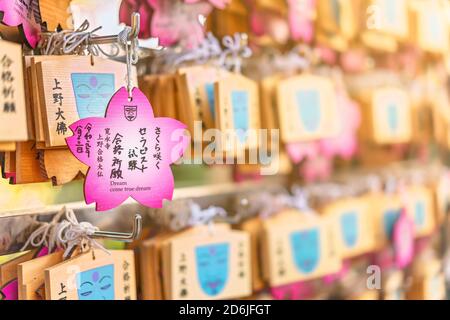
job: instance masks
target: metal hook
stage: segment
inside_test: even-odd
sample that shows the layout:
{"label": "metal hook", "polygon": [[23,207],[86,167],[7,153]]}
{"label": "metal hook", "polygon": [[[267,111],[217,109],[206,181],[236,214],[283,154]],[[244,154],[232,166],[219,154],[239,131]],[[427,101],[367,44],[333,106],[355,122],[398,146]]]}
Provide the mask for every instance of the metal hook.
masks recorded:
{"label": "metal hook", "polygon": [[93,235],[91,236],[94,238],[105,238],[118,240],[126,242],[131,242],[139,237],[140,234],[142,229],[142,219],[141,215],[137,214],[136,214],[134,218],[133,231],[130,233],[117,232],[109,231],[95,231]]}
{"label": "metal hook", "polygon": [[138,38],[138,37],[140,30],[140,14],[136,12],[134,12],[132,13],[131,22],[131,31],[129,36],[129,40],[133,39]]}

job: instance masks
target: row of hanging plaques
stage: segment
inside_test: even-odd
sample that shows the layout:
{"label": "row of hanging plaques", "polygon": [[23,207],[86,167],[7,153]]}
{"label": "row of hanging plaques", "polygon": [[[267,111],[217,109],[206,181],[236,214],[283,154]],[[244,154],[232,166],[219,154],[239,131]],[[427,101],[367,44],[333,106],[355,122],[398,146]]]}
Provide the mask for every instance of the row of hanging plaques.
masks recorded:
{"label": "row of hanging plaques", "polygon": [[[147,299],[214,299],[241,298],[269,287],[274,297],[282,297],[291,285],[337,273],[342,269],[342,261],[393,246],[394,229],[402,213],[402,205],[398,195],[378,194],[367,195],[335,201],[319,209],[317,214],[290,209],[283,210],[266,219],[258,217],[248,219],[232,230],[227,224],[215,224],[211,226],[194,227],[177,233],[169,232],[160,234],[142,243],[140,249],[140,268],[142,283],[142,298]],[[410,189],[410,201],[407,206],[408,218],[414,225],[414,237],[419,238],[430,236],[435,232],[440,220],[435,209],[435,195],[433,189],[421,185]]]}
{"label": "row of hanging plaques", "polygon": [[[255,217],[244,221],[235,227],[221,223],[193,227],[177,232],[162,232],[138,244],[141,295],[143,299],[226,299],[247,297],[269,286],[274,298],[285,297],[295,284],[338,273],[341,269],[343,261],[388,248],[395,245],[395,231],[404,211],[412,222],[414,238],[421,239],[432,236],[443,220],[443,192],[448,194],[448,190],[440,183],[434,187],[419,184],[407,188],[408,200],[405,208],[399,194],[371,193],[355,197],[347,197],[321,205],[314,212],[285,209],[267,218]],[[48,248],[39,248],[0,265],[0,289],[4,299],[11,299],[17,287],[17,297],[21,299],[69,299],[73,300],[96,299],[137,299],[137,287],[133,251],[110,250],[110,254],[96,248],[87,252],[74,251],[67,257],[63,257],[63,251],[49,252]]]}
{"label": "row of hanging plaques", "polygon": [[[102,115],[111,96],[126,77],[126,67],[121,63],[96,57],[84,56],[27,56],[23,59],[18,45],[2,41],[1,54],[9,60],[0,66],[11,83],[3,82],[0,121],[3,130],[0,135],[0,150],[4,151],[3,176],[12,178],[15,183],[41,182],[50,179],[56,184],[64,184],[86,173],[87,168],[73,157],[67,148],[65,139],[72,135],[67,126],[80,119]],[[223,132],[236,132],[234,139],[246,149],[257,149],[260,142],[245,132],[262,128],[280,129],[282,142],[286,144],[309,142],[338,136],[343,130],[347,130],[343,115],[344,110],[336,84],[328,77],[308,72],[289,77],[275,76],[256,81],[243,76],[210,66],[181,67],[174,74],[149,75],[138,78],[140,87],[150,100],[157,116],[175,117],[186,124],[193,140],[201,137],[203,130],[216,128]],[[418,108],[412,108],[408,92],[404,89],[392,86],[383,86],[372,89],[369,93],[357,96],[363,121],[359,129],[360,141],[369,141],[381,145],[412,142]],[[437,104],[441,110],[448,99]],[[442,117],[435,116],[436,121]]]}
{"label": "row of hanging plaques", "polygon": [[446,1],[424,0],[400,0],[396,1],[382,0],[362,0],[342,1],[328,0],[322,1],[284,0],[259,0],[251,1],[249,6],[244,5],[245,1],[239,0],[231,3],[228,7],[214,15],[214,23],[210,23],[214,32],[218,34],[228,34],[236,32],[247,32],[253,37],[256,43],[267,44],[274,46],[286,43],[290,40],[308,43],[316,42],[339,52],[345,52],[354,46],[362,46],[380,52],[395,52],[404,44],[413,44],[425,51],[434,54],[445,54],[449,47],[449,29],[448,18],[449,6]]}

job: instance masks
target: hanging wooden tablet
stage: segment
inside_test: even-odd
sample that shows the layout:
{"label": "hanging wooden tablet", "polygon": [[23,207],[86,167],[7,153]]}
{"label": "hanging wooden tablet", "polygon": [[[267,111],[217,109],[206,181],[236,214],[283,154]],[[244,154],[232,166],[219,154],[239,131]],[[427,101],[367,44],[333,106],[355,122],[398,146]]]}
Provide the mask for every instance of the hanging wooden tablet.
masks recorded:
{"label": "hanging wooden tablet", "polygon": [[246,232],[233,230],[228,232],[220,231],[214,234],[214,229],[207,231],[199,234],[187,234],[167,240],[163,253],[163,268],[165,272],[164,279],[169,279],[166,285],[169,299],[226,299],[246,297],[251,294],[250,240]]}
{"label": "hanging wooden tablet", "polygon": [[350,258],[373,251],[375,247],[375,234],[373,228],[373,219],[370,201],[363,197],[354,197],[356,198],[351,198],[334,201],[327,205],[321,210],[325,215],[334,216],[339,226],[339,231],[338,236],[336,239],[340,247],[341,254],[343,258]]}
{"label": "hanging wooden tablet", "polygon": [[69,57],[75,57],[73,56],[65,56],[45,55],[40,56],[35,56],[25,57],[25,61],[30,60],[30,65],[28,70],[29,78],[30,95],[29,95],[32,108],[32,113],[34,121],[35,137],[37,144],[37,148],[40,149],[45,148],[45,139],[43,119],[44,119],[43,112],[43,106],[41,105],[40,94],[40,90],[39,81],[37,75],[37,63],[44,61],[62,60],[66,62]]}
{"label": "hanging wooden tablet", "polygon": [[0,265],[0,300],[18,300],[18,289],[17,270],[17,266],[21,263],[48,254],[48,248],[42,248],[40,249],[35,249],[27,252],[15,258]]}
{"label": "hanging wooden tablet", "polygon": [[396,38],[406,40],[409,35],[408,4],[407,0],[392,1],[386,0],[372,0],[372,5],[376,7],[379,11],[377,14],[377,18],[379,18],[379,24],[377,24],[375,29],[380,31],[383,33],[394,36]]}
{"label": "hanging wooden tablet", "polygon": [[437,180],[434,184],[434,193],[435,215],[435,220],[437,224],[442,224],[446,217],[449,209],[450,201],[450,173],[445,171],[440,174]]}
{"label": "hanging wooden tablet", "polygon": [[408,200],[407,212],[410,216],[414,224],[414,231],[415,237],[419,237],[428,236],[432,234],[435,230],[436,226],[435,217],[436,217],[433,199],[433,195],[431,190],[425,186],[418,185],[408,188],[406,192],[406,196]]}
{"label": "hanging wooden tablet", "polygon": [[448,148],[450,144],[449,143],[448,136],[450,120],[450,106],[449,95],[446,88],[443,86],[440,87],[432,93],[434,94],[431,100],[432,116],[432,120],[433,136],[437,143],[443,147]]}
{"label": "hanging wooden tablet", "polygon": [[17,267],[18,277],[18,294],[19,300],[45,300],[45,295],[44,297],[39,294],[39,289],[43,286],[45,286],[45,269],[53,266],[63,261],[63,251],[59,251],[48,255],[36,258],[32,260],[20,263]]}
{"label": "hanging wooden tablet", "polygon": [[382,296],[383,300],[405,300],[404,283],[404,275],[402,271],[395,271],[389,273],[383,277],[382,283],[381,288],[382,286]]}
{"label": "hanging wooden tablet", "polygon": [[332,274],[338,272],[341,267],[341,258],[336,239],[338,230],[334,219],[329,217],[321,217],[313,216],[294,210],[285,210],[275,216],[265,220],[262,246],[263,264],[265,277],[271,286],[279,286],[321,277],[328,274]]}
{"label": "hanging wooden tablet", "polygon": [[28,139],[27,119],[25,99],[23,72],[22,50],[20,45],[2,40],[0,40],[0,71],[2,80],[0,83],[0,142],[25,141]]}
{"label": "hanging wooden tablet", "polygon": [[28,140],[35,140],[35,133],[34,116],[33,111],[32,98],[33,88],[31,82],[31,56],[23,56],[23,76],[24,82],[25,102],[26,108],[27,118]]}
{"label": "hanging wooden tablet", "polygon": [[406,0],[397,1],[377,0],[371,0],[366,2],[363,12],[365,18],[362,32],[361,33],[361,39],[363,43],[370,48],[379,51],[393,53],[398,51],[399,41],[406,41],[409,35],[408,12],[408,4]]}
{"label": "hanging wooden tablet", "polygon": [[413,40],[424,50],[436,54],[446,54],[449,48],[450,34],[450,28],[448,22],[448,17],[446,14],[444,5],[438,1],[427,0],[425,1],[419,1],[413,2],[412,9],[412,19],[411,24],[413,28]]}
{"label": "hanging wooden tablet", "polygon": [[278,113],[280,124],[282,142],[290,143],[310,141],[327,137],[331,137],[337,134],[340,127],[338,120],[335,90],[332,82],[326,78],[309,74],[304,74],[279,81],[277,91]]}
{"label": "hanging wooden tablet", "polygon": [[50,149],[46,150],[41,150],[39,157],[41,173],[45,178],[50,179],[54,185],[61,185],[69,182],[75,179],[81,175],[86,175],[88,168],[86,165],[77,160],[68,149]]}
{"label": "hanging wooden tablet", "polygon": [[246,232],[250,235],[251,268],[252,284],[252,290],[254,293],[260,291],[264,289],[265,285],[262,272],[261,263],[261,254],[260,245],[262,238],[262,221],[260,217],[256,217],[245,220],[238,228]]}
{"label": "hanging wooden tablet", "polygon": [[249,34],[250,30],[249,14],[246,2],[243,0],[232,0],[230,4],[223,10],[213,10],[210,16],[206,22],[210,21],[208,24],[208,30],[212,31],[215,36],[219,38],[236,33],[236,32]]}
{"label": "hanging wooden tablet", "polygon": [[317,1],[318,21],[317,40],[320,43],[335,50],[343,52],[347,50],[349,42],[355,37],[359,29],[359,25],[358,22],[360,10],[357,1],[326,0],[326,1]]}
{"label": "hanging wooden tablet", "polygon": [[175,119],[179,119],[177,112],[177,106],[178,102],[177,98],[178,96],[177,91],[176,80],[176,76],[172,74],[164,74],[158,76],[158,81],[160,82],[158,92],[161,96],[161,116],[170,118]]}
{"label": "hanging wooden tablet", "polygon": [[432,259],[427,259],[425,263],[424,258],[414,266],[412,277],[413,277],[413,282],[406,294],[408,300],[442,300],[446,298],[445,276],[442,270],[441,261],[435,258]]}
{"label": "hanging wooden tablet", "polygon": [[254,149],[258,147],[258,143],[257,130],[260,129],[260,120],[259,101],[258,86],[256,82],[241,75],[235,74],[230,74],[226,79],[222,79],[215,83],[215,96],[217,109],[216,116],[216,123],[222,134],[222,149],[235,155],[238,153],[236,147],[243,147],[246,149]]}
{"label": "hanging wooden tablet", "polygon": [[[65,138],[70,136],[69,126],[77,120],[95,116],[104,116],[107,105],[112,96],[123,83],[126,76],[126,66],[119,62],[86,56],[73,57],[69,56],[62,59],[42,61],[36,64],[39,94],[42,111],[46,147],[52,147],[65,146]],[[135,68],[132,69],[133,83],[137,84]]]}
{"label": "hanging wooden tablet", "polygon": [[278,118],[277,103],[277,97],[276,90],[278,82],[281,80],[281,76],[278,75],[270,76],[259,81],[259,87],[261,110],[261,128],[268,129],[279,129],[280,127]]}
{"label": "hanging wooden tablet", "polygon": [[90,251],[53,266],[45,269],[45,295],[47,300],[136,300],[136,284],[134,255],[133,251],[127,250],[111,250],[109,254],[101,250],[95,250],[94,252]]}
{"label": "hanging wooden tablet", "polygon": [[16,143],[14,142],[0,142],[0,152],[14,152],[16,149]]}
{"label": "hanging wooden tablet", "polygon": [[360,1],[331,0],[317,1],[318,21],[319,28],[327,33],[338,34],[347,40],[353,39],[357,33],[359,28],[358,19],[359,19],[358,15],[360,11],[359,4]]}
{"label": "hanging wooden tablet", "polygon": [[400,197],[396,194],[387,195],[383,194],[372,194],[368,196],[371,202],[370,206],[373,211],[373,226],[375,234],[377,248],[381,249],[390,244],[394,233],[394,227],[400,216],[402,211],[402,207]]}
{"label": "hanging wooden tablet", "polygon": [[162,277],[162,272],[161,248],[164,241],[174,234],[166,231],[165,233],[161,233],[143,243],[139,250],[140,271],[141,285],[141,298],[144,300],[162,300],[164,297]]}
{"label": "hanging wooden tablet", "polygon": [[[162,249],[164,242],[172,237],[189,234],[204,234],[204,227],[197,227],[195,228],[190,228],[176,233],[167,231],[162,232],[142,243],[139,249],[140,272],[141,284],[141,298],[145,300],[161,300],[167,297],[167,293],[162,289],[167,279],[168,278],[163,278],[162,261]],[[219,232],[223,230],[229,231],[229,225],[222,224],[219,226],[215,225],[215,232]]]}
{"label": "hanging wooden tablet", "polygon": [[406,143],[410,141],[412,136],[411,108],[408,95],[404,90],[392,87],[386,87],[373,90],[375,91],[370,95],[370,100],[362,103],[362,111],[363,121],[366,125],[360,127],[360,134],[365,139],[381,145],[385,144]]}
{"label": "hanging wooden tablet", "polygon": [[145,75],[138,78],[140,90],[143,92],[149,101],[152,101],[153,110],[155,116],[162,116],[162,111],[160,107],[162,107],[161,103],[159,103],[159,99],[158,95],[159,91],[159,75],[151,74],[153,75]]}
{"label": "hanging wooden tablet", "polygon": [[162,117],[169,117],[179,119],[177,109],[178,105],[175,81],[175,75],[166,73],[168,74],[146,75],[139,78],[139,87],[146,96],[148,100],[152,102],[153,111],[155,116]]}
{"label": "hanging wooden tablet", "polygon": [[9,183],[13,184],[15,183],[15,179],[16,173],[15,174],[16,166],[16,157],[15,152],[5,152],[3,161],[2,166],[2,177],[6,179],[9,179]]}
{"label": "hanging wooden tablet", "polygon": [[[70,0],[60,0],[56,1],[48,0],[39,0],[39,4],[42,17],[42,20],[45,21],[48,30],[57,30],[58,26],[64,30],[68,29],[69,25],[71,21]],[[94,22],[89,19],[92,24]]]}
{"label": "hanging wooden tablet", "polygon": [[413,143],[426,144],[430,143],[433,137],[433,121],[432,108],[428,105],[422,105],[412,104],[411,107],[412,131],[412,139]]}
{"label": "hanging wooden tablet", "polygon": [[216,127],[215,120],[216,109],[214,85],[218,80],[227,76],[228,72],[218,68],[210,66],[193,66],[177,69],[177,80],[179,96],[180,97],[179,101],[183,101],[183,108],[185,112],[185,121],[192,136],[194,136],[194,121],[203,121],[203,128],[207,129]]}
{"label": "hanging wooden tablet", "polygon": [[28,141],[26,142],[20,142],[16,144],[16,150],[15,154],[16,160],[15,162],[16,184],[43,182],[48,181],[43,174],[42,176],[40,165],[40,152],[36,148],[36,141]]}

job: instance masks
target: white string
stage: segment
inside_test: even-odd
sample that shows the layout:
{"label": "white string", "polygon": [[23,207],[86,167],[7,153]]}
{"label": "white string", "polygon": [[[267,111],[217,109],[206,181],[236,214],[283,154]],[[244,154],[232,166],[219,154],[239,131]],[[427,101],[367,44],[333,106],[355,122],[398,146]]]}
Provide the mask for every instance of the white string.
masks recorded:
{"label": "white string", "polygon": [[292,189],[292,193],[293,193],[290,199],[290,204],[292,207],[297,209],[303,212],[311,212],[312,210],[309,205],[308,200],[308,196],[306,191],[295,185]]}
{"label": "white string", "polygon": [[273,67],[277,70],[284,72],[294,72],[298,70],[302,71],[308,69],[311,64],[309,60],[298,53],[298,49],[294,48],[294,49],[283,55],[279,54],[274,56],[273,63]]}
{"label": "white string", "polygon": [[226,210],[220,207],[215,206],[211,206],[205,209],[201,209],[200,205],[190,200],[187,204],[189,210],[188,214],[182,211],[183,208],[175,207],[175,211],[173,209],[174,217],[169,224],[170,229],[176,231],[188,227],[193,227],[203,225],[208,225],[212,231],[212,226],[215,219],[218,218],[225,220],[227,216]]}
{"label": "white string", "polygon": [[[61,32],[62,38],[62,47],[63,53],[67,54],[75,52],[79,52],[85,50],[92,55],[97,56],[101,53],[108,57],[114,57],[118,55],[120,50],[116,44],[112,44],[113,49],[112,53],[108,53],[102,49],[100,45],[92,43],[91,40],[95,32],[103,28],[100,26],[91,31],[86,31],[89,27],[89,23],[86,19],[80,26],[77,30],[73,31],[65,31]],[[58,41],[57,43],[52,46],[57,47],[56,44],[60,45]],[[51,36],[58,35],[57,33]]]}
{"label": "white string", "polygon": [[66,258],[72,252],[75,247],[82,247],[83,244],[87,244],[89,248],[96,248],[102,250],[110,255],[110,252],[106,249],[99,243],[91,237],[99,230],[99,229],[88,222],[78,222],[75,214],[73,210],[67,209],[65,212],[66,217],[57,227],[56,237],[56,241],[61,244],[65,247],[65,251],[63,257]]}
{"label": "white string", "polygon": [[65,212],[65,209],[62,209],[59,213],[54,216],[51,222],[41,222],[41,225],[37,229],[32,232],[23,246],[20,251],[24,251],[29,245],[36,248],[44,246],[48,248],[51,253],[54,248],[58,245],[56,241],[54,241],[54,236],[55,229],[61,217]]}
{"label": "white string", "polygon": [[202,64],[209,60],[221,56],[222,50],[220,44],[217,38],[210,32],[208,32],[205,38],[199,45],[199,46],[191,50],[184,52],[176,58],[173,63],[176,67],[183,63],[189,61],[194,61],[198,64]]}
{"label": "white string", "polygon": [[[75,31],[71,30],[63,30],[59,32],[48,33],[44,33],[41,44],[42,50],[44,55],[63,54],[69,54],[73,53],[78,54],[85,54],[85,53],[97,56],[101,53],[108,57],[114,57],[118,55],[120,50],[116,44],[112,44],[113,51],[109,53],[103,50],[100,45],[91,43],[91,39],[95,32],[101,29],[101,27],[96,28],[88,33],[87,29],[89,28],[89,23],[86,19]],[[46,39],[45,35],[49,35]]]}
{"label": "white string", "polygon": [[241,72],[242,58],[249,58],[252,54],[251,50],[247,44],[247,35],[243,33],[235,33],[234,36],[226,36],[222,38],[222,43],[225,48],[222,52],[219,60],[219,64],[229,70],[239,73]]}
{"label": "white string", "polygon": [[191,226],[204,225],[212,222],[215,218],[219,217],[224,218],[227,216],[227,212],[222,207],[211,206],[205,209],[201,209],[201,208],[197,203],[191,202],[190,205],[190,210],[191,214],[188,223]]}

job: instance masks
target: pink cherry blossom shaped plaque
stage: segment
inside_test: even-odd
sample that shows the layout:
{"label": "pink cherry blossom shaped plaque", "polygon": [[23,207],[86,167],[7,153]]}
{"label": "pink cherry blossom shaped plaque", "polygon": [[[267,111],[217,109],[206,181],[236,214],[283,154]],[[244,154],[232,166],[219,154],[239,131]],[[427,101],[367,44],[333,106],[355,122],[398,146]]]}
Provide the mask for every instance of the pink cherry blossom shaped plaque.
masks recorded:
{"label": "pink cherry blossom shaped plaque", "polygon": [[139,38],[143,39],[147,39],[151,37],[151,32],[150,28],[151,18],[153,11],[148,1],[149,0],[122,0],[120,5],[119,12],[119,19],[121,23],[125,23],[127,25],[132,25],[131,17],[133,12],[138,12],[140,15],[140,27]]}
{"label": "pink cherry blossom shaped plaque", "polygon": [[414,224],[410,217],[407,214],[405,209],[403,208],[400,216],[394,226],[392,239],[395,255],[395,262],[398,268],[402,269],[411,263],[414,253]]}
{"label": "pink cherry blossom shaped plaque", "polygon": [[0,0],[0,11],[1,23],[13,27],[19,27],[25,38],[27,43],[30,47],[35,48],[40,38],[41,28],[41,18],[38,0]]}
{"label": "pink cherry blossom shaped plaque", "polygon": [[[0,288],[0,300],[17,300],[19,299],[18,294],[18,280],[19,279],[15,278],[10,281]],[[49,248],[47,247],[43,247],[38,250],[38,251],[35,256],[35,258],[41,257],[49,254]]]}
{"label": "pink cherry blossom shaped plaque", "polygon": [[189,142],[189,138],[185,134],[186,125],[176,120],[169,118],[155,118],[150,103],[142,92],[137,87],[132,90],[132,100],[128,101],[128,92],[123,86],[114,94],[109,103],[104,118],[96,117],[86,118],[78,121],[69,126],[74,135],[66,139],[68,147],[78,160],[89,166],[84,185],[85,200],[87,204],[96,202],[96,211],[102,211],[109,210],[118,206],[130,196],[144,206],[155,208],[161,208],[163,199],[172,200],[174,185],[174,180],[170,165],[178,160],[184,152]]}
{"label": "pink cherry blossom shaped plaque", "polygon": [[341,129],[337,136],[320,140],[319,145],[320,153],[327,158],[332,158],[337,155],[342,157],[343,159],[348,160],[352,158],[356,153],[358,149],[358,144],[357,131],[361,123],[361,115],[357,103],[350,98],[344,88],[341,87],[336,90],[337,105],[339,110],[339,115],[341,123]]}
{"label": "pink cherry blossom shaped plaque", "polygon": [[[212,4],[215,7],[219,9],[225,9],[226,6],[231,3],[231,0],[208,0],[208,2]],[[185,0],[186,3],[190,4],[197,3],[202,1],[204,0]]]}
{"label": "pink cherry blossom shaped plaque", "polygon": [[189,49],[198,47],[200,43],[204,40],[205,34],[204,26],[199,22],[199,16],[207,17],[213,9],[212,5],[208,2],[201,2],[189,4],[181,0],[148,0],[154,11],[151,20],[151,33],[153,37],[157,37],[162,46],[169,46],[177,44]]}
{"label": "pink cherry blossom shaped plaque", "polygon": [[296,41],[301,40],[307,43],[311,43],[314,37],[314,23],[316,4],[316,0],[288,0],[288,20],[291,32],[291,38]]}

